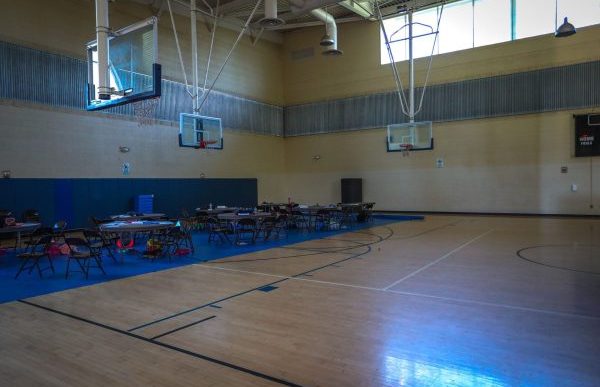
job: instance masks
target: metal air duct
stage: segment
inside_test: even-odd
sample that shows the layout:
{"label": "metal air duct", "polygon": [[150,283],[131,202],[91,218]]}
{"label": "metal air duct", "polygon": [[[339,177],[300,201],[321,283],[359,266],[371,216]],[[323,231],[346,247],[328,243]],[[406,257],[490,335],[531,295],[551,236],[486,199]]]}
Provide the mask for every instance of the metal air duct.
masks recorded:
{"label": "metal air duct", "polygon": [[277,11],[277,0],[265,0],[264,7],[265,15],[263,19],[259,20],[259,25],[264,28],[267,29],[279,26],[286,23],[282,18],[278,18]]}
{"label": "metal air duct", "polygon": [[325,23],[326,32],[320,42],[320,45],[326,47],[322,52],[323,55],[340,55],[344,53],[338,49],[337,44],[337,26],[334,18],[332,15],[321,9],[315,9],[310,11],[311,15],[312,15]]}

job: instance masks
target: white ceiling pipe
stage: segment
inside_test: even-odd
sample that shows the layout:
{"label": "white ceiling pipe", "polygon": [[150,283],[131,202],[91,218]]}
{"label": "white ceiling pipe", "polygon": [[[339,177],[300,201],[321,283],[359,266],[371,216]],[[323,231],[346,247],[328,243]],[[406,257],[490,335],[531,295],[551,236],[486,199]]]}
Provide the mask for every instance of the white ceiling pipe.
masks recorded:
{"label": "white ceiling pipe", "polygon": [[277,11],[277,0],[265,0],[264,7],[264,11],[265,13],[264,18],[259,21],[259,23],[262,27],[267,29],[279,26],[285,23],[282,19],[278,18]]}
{"label": "white ceiling pipe", "polygon": [[309,12],[312,15],[325,23],[327,37],[329,38],[327,42],[322,41],[322,45],[324,45],[327,47],[323,50],[322,54],[327,55],[341,55],[342,51],[338,49],[337,44],[337,26],[334,18],[332,15],[321,9],[315,9]]}
{"label": "white ceiling pipe", "polygon": [[277,0],[265,0],[264,9],[265,7],[265,18],[277,18]]}
{"label": "white ceiling pipe", "polygon": [[96,18],[96,35],[98,59],[98,67],[99,79],[97,87],[100,100],[110,100],[111,94],[109,71],[109,17],[108,0],[95,0]]}

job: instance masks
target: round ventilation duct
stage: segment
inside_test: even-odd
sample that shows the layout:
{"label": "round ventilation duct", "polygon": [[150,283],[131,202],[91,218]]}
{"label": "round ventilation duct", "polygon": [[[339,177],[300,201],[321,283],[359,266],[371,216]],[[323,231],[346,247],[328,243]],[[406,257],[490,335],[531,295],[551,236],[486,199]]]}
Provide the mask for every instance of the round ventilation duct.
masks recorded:
{"label": "round ventilation duct", "polygon": [[343,51],[338,49],[333,48],[331,49],[327,49],[322,52],[322,55],[331,56],[338,56],[343,54]]}
{"label": "round ventilation duct", "polygon": [[322,46],[330,46],[334,45],[335,41],[333,39],[330,35],[326,33],[321,39],[320,44]]}
{"label": "round ventilation duct", "polygon": [[285,21],[277,17],[277,0],[265,0],[264,11],[265,9],[265,17],[258,22],[260,26],[266,29],[273,28],[285,24]]}

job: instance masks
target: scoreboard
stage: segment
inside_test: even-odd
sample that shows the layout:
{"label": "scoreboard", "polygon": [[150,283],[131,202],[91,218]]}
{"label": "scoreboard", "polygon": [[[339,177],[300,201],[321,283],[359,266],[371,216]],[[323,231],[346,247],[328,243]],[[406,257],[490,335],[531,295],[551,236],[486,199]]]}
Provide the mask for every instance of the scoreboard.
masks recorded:
{"label": "scoreboard", "polygon": [[575,123],[575,157],[579,157],[600,156],[600,114],[586,114],[582,115],[574,115]]}

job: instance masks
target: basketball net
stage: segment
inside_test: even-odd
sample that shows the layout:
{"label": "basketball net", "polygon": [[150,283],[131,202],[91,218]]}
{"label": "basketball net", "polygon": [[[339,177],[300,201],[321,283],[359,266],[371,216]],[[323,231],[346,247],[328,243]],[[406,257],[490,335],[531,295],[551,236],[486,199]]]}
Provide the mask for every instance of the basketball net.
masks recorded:
{"label": "basketball net", "polygon": [[401,144],[399,145],[403,157],[407,157],[410,156],[410,153],[413,148],[413,145],[411,144]]}
{"label": "basketball net", "polygon": [[160,98],[160,97],[153,98],[137,101],[132,103],[133,112],[135,118],[138,123],[138,126],[147,126],[153,124],[156,119],[156,112]]}
{"label": "basketball net", "polygon": [[215,140],[210,140],[208,141],[204,140],[200,140],[197,145],[198,149],[201,151],[202,151],[208,155],[210,155],[212,150],[215,149],[210,146],[210,145],[215,144],[218,142]]}

